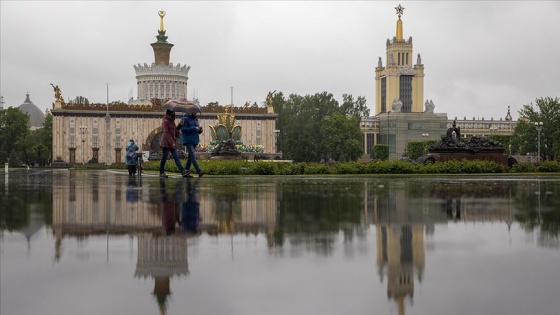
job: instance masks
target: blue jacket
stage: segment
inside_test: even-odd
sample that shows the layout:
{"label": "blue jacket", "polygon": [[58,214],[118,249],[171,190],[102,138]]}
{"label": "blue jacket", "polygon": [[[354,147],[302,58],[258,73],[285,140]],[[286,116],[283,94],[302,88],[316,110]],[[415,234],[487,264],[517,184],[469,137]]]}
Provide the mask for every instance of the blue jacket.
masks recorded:
{"label": "blue jacket", "polygon": [[139,148],[133,141],[129,141],[126,146],[126,150],[125,163],[127,165],[136,165],[137,163],[137,152]]}
{"label": "blue jacket", "polygon": [[199,134],[196,128],[200,126],[197,118],[192,118],[188,115],[184,115],[181,119],[181,124],[182,124],[181,128],[182,142],[184,145],[189,144],[194,144],[195,146],[199,144]]}

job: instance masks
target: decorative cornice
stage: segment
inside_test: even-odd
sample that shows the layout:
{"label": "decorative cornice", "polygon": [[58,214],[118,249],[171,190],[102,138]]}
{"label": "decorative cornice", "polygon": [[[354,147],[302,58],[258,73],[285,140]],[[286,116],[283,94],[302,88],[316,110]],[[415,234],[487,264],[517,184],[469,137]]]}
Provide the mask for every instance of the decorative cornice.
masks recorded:
{"label": "decorative cornice", "polygon": [[139,63],[133,66],[136,72],[136,76],[143,75],[151,75],[155,74],[164,75],[178,75],[187,77],[190,69],[190,66],[185,65],[181,66],[179,62],[175,67],[172,62],[168,65],[157,65],[153,62],[150,66],[145,62],[143,66]]}
{"label": "decorative cornice", "polygon": [[[109,104],[109,113],[118,112],[156,112],[163,113],[164,110],[161,104],[165,104],[166,100],[152,99],[152,105],[129,105],[124,103],[118,104]],[[242,114],[267,114],[267,108],[263,107],[235,107],[216,105],[209,105],[202,107],[203,114],[210,113],[223,113],[226,107],[227,108],[237,115]],[[97,111],[105,113],[107,110],[107,105],[99,103],[93,104],[75,104],[71,103],[69,104],[63,104],[61,109],[54,109],[50,112],[59,112],[67,110],[70,111]]]}
{"label": "decorative cornice", "polygon": [[413,69],[411,67],[407,66],[400,66],[399,65],[398,70],[399,75],[413,75],[415,74]]}

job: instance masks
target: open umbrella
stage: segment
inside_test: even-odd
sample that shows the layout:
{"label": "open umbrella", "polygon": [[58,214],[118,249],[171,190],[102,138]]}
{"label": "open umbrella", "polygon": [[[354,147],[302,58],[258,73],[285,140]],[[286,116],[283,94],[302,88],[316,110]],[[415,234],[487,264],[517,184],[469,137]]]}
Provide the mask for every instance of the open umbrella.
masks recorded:
{"label": "open umbrella", "polygon": [[164,109],[166,109],[177,112],[182,112],[190,114],[193,113],[202,113],[202,110],[200,105],[199,104],[189,100],[183,99],[179,99],[181,100],[170,100],[166,102],[163,106]]}

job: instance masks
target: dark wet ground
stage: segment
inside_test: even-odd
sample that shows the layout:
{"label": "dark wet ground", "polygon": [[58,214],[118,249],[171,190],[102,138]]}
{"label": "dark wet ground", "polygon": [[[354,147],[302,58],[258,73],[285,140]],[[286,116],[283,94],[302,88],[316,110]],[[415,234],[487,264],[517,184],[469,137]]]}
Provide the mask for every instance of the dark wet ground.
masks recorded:
{"label": "dark wet ground", "polygon": [[0,314],[322,314],[520,314],[559,314],[560,264],[560,176],[345,177],[206,177],[188,180],[172,177],[162,181],[153,175],[130,179],[126,173],[109,171],[41,170],[15,170],[0,176],[0,215],[1,241],[0,282]]}

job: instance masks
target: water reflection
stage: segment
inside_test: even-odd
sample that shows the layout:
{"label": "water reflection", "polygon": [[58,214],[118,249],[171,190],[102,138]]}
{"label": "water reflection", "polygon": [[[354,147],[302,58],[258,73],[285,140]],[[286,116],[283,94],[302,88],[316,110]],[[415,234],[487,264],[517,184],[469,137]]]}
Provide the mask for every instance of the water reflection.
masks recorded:
{"label": "water reflection", "polygon": [[81,171],[46,171],[42,173],[11,174],[6,187],[2,187],[0,220],[2,231],[19,231],[29,239],[45,225],[51,228],[55,242],[53,257],[59,263],[64,260],[64,239],[72,238],[84,242],[93,237],[106,236],[108,249],[110,237],[126,235],[137,241],[137,258],[134,278],[154,280],[153,294],[161,313],[167,312],[172,281],[189,275],[188,246],[198,246],[195,240],[203,235],[210,237],[231,236],[233,254],[233,235],[264,235],[268,252],[274,255],[296,257],[310,252],[325,257],[331,257],[341,241],[346,255],[352,256],[355,247],[347,246],[356,240],[364,240],[370,235],[375,235],[376,269],[378,278],[386,287],[387,296],[403,315],[412,302],[416,285],[422,284],[426,267],[426,236],[435,235],[437,225],[492,222],[499,223],[496,228],[508,230],[516,223],[528,233],[537,233],[537,245],[557,249],[560,223],[560,184],[556,177],[494,179],[468,178],[332,178],[316,177],[241,178],[167,179],[145,176],[142,180],[111,172]]}

